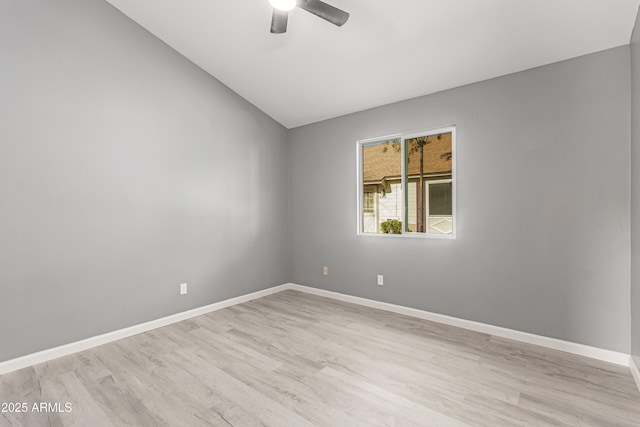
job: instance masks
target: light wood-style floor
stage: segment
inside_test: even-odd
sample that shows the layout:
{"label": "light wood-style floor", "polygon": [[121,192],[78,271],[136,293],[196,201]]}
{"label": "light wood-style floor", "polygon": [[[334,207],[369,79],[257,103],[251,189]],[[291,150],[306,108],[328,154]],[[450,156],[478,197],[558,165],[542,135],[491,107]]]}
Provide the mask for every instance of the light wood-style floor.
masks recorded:
{"label": "light wood-style floor", "polygon": [[627,368],[461,329],[289,290],[16,372],[0,376],[0,402],[56,402],[72,404],[72,413],[0,413],[0,425],[13,426],[240,426],[412,426],[640,426],[640,395]]}

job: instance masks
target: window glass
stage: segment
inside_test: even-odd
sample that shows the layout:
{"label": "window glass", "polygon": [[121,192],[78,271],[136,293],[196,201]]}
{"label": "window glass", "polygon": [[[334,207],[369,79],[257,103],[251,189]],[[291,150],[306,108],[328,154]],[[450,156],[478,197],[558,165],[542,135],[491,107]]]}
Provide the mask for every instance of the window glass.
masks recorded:
{"label": "window glass", "polygon": [[362,215],[363,233],[389,233],[396,234],[400,232],[403,205],[402,184],[401,139],[392,139],[366,143],[362,144],[362,178],[363,198],[362,202],[363,210]]}
{"label": "window glass", "polygon": [[[452,176],[453,172],[452,163],[453,156],[452,143],[452,132],[445,132],[441,133],[413,136],[405,139],[404,161],[405,167],[405,179],[407,183],[406,208],[406,232],[433,233],[432,228],[428,226],[434,216],[449,216],[448,222],[453,222]],[[440,232],[436,234],[450,234]]]}
{"label": "window glass", "polygon": [[452,216],[452,203],[451,192],[452,186],[450,181],[445,183],[435,183],[429,184],[428,190],[429,198],[428,202],[429,210],[429,216]]}
{"label": "window glass", "polygon": [[358,143],[359,153],[359,192],[360,196],[359,233],[373,234],[454,235],[455,198],[454,161],[455,129],[450,127],[421,133],[404,134],[397,137],[363,141]]}
{"label": "window glass", "polygon": [[371,191],[365,191],[364,193],[363,206],[363,211],[366,213],[374,213],[375,211],[375,193]]}

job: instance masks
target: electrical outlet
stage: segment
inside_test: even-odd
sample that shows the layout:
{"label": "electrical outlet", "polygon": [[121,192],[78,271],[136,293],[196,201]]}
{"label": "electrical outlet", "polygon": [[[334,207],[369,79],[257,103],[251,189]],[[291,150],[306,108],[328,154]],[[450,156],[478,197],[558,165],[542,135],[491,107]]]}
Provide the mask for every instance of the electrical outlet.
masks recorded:
{"label": "electrical outlet", "polygon": [[324,276],[328,276],[329,272],[328,271],[328,266],[324,266],[323,269],[323,274]]}
{"label": "electrical outlet", "polygon": [[383,286],[384,282],[383,284],[383,275],[377,275],[377,283],[379,286]]}
{"label": "electrical outlet", "polygon": [[187,283],[184,283],[180,284],[180,295],[184,295],[187,294],[188,290],[188,288],[187,290],[188,285]]}

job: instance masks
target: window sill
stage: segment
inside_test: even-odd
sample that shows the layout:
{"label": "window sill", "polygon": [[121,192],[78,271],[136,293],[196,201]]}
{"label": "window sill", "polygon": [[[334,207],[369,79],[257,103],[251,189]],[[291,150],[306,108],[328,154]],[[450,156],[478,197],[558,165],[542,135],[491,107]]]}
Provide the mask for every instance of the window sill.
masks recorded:
{"label": "window sill", "polygon": [[444,234],[436,234],[414,233],[393,234],[379,233],[368,233],[358,232],[357,235],[360,236],[371,237],[394,238],[422,239],[450,240],[455,240],[456,238],[455,234],[448,235]]}

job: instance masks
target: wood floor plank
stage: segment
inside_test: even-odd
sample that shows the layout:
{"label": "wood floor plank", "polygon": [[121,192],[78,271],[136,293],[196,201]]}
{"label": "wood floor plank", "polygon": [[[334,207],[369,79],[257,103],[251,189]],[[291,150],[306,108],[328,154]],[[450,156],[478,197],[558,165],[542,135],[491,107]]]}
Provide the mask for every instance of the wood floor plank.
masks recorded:
{"label": "wood floor plank", "polygon": [[289,290],[251,301],[25,369],[0,376],[0,401],[33,404],[56,402],[73,404],[73,412],[52,411],[19,413],[0,413],[0,426],[206,426],[502,426],[640,426],[640,396],[628,368],[591,359],[419,319]]}

